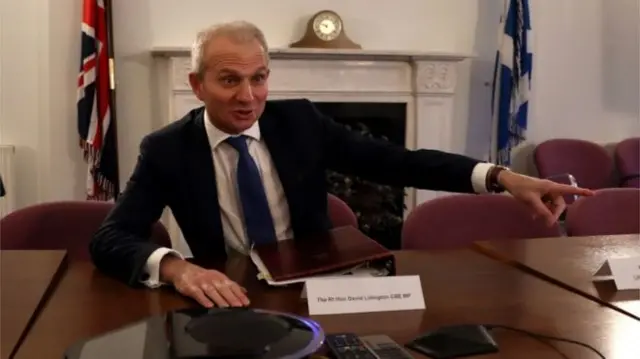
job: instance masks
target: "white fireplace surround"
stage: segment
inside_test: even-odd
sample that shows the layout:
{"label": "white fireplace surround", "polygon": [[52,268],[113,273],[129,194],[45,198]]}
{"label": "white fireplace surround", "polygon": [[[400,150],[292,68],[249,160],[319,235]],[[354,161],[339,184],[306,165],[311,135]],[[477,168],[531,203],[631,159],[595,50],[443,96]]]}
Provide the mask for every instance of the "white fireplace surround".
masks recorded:
{"label": "white fireplace surround", "polygon": [[[320,102],[398,102],[407,104],[406,133],[405,146],[410,149],[425,148],[452,151],[452,127],[457,67],[459,62],[472,56],[463,54],[391,52],[351,50],[281,49],[271,51],[271,73],[269,81],[270,99],[303,98]],[[159,100],[167,111],[159,116],[166,121],[179,120],[188,110],[201,105],[192,93],[187,80],[190,67],[189,48],[159,48],[153,50],[160,80]],[[407,189],[405,215],[418,204],[438,196],[438,192]],[[172,216],[168,215],[167,222],[172,238],[181,238],[179,230]],[[181,248],[184,243],[173,243]]]}

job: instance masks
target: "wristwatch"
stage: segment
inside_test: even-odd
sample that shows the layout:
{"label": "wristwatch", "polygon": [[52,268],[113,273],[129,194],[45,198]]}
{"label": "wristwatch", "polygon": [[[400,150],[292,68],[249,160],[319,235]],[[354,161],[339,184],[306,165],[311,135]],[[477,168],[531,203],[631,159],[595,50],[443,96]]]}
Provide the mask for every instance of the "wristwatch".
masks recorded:
{"label": "wristwatch", "polygon": [[486,187],[489,192],[496,193],[500,193],[505,191],[505,187],[501,185],[498,180],[498,176],[502,171],[509,170],[508,168],[503,166],[495,165],[489,169],[486,179]]}

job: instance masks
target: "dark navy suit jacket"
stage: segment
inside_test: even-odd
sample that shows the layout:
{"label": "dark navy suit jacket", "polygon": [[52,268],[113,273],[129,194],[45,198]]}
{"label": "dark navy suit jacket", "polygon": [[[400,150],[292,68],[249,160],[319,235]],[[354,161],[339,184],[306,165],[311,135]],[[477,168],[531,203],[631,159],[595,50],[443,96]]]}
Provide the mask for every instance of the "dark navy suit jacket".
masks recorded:
{"label": "dark navy suit jacket", "polygon": [[[203,121],[204,108],[200,107],[191,111],[181,119],[148,135],[142,140],[137,164],[131,177],[112,210],[90,243],[90,252],[96,267],[106,273],[132,285],[139,284],[148,256],[159,246],[149,240],[151,225],[158,221],[166,205],[170,208],[196,260],[207,260],[225,255],[225,244],[219,212],[213,160]],[[270,153],[283,186],[290,210],[292,228],[296,237],[326,230],[329,226],[327,211],[327,187],[325,181],[325,170],[329,169],[346,174],[352,174],[382,184],[456,192],[473,193],[471,178],[473,168],[479,161],[464,156],[423,149],[413,151],[385,142],[362,137],[323,115],[307,100],[267,101],[265,110],[259,121],[261,133]]]}

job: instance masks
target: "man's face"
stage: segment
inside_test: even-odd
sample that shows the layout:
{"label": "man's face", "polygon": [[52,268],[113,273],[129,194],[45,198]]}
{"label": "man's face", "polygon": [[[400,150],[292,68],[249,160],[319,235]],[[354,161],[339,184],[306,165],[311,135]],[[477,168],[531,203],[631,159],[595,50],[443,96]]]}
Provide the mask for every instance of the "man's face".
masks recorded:
{"label": "man's face", "polygon": [[267,60],[263,48],[257,40],[244,43],[237,43],[222,36],[211,40],[204,52],[203,62],[205,67],[202,76],[191,74],[189,78],[192,89],[198,99],[205,103],[211,122],[218,128],[227,133],[233,134],[242,132],[251,127],[263,113],[268,92],[267,80],[269,75]]}

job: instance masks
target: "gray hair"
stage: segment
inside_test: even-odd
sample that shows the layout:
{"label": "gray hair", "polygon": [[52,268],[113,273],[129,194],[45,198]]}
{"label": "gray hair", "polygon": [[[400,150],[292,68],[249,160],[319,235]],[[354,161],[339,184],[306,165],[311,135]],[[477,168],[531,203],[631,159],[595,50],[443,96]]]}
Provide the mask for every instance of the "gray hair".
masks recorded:
{"label": "gray hair", "polygon": [[268,46],[263,32],[254,24],[244,21],[234,21],[225,23],[214,25],[203,30],[198,33],[191,49],[191,71],[202,76],[205,70],[204,60],[205,50],[210,41],[215,38],[221,36],[227,37],[234,41],[242,43],[250,41],[257,40],[263,48],[268,61]]}

